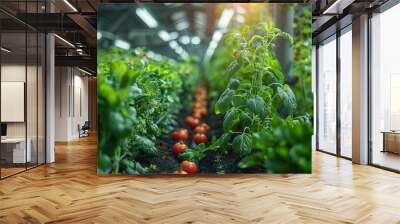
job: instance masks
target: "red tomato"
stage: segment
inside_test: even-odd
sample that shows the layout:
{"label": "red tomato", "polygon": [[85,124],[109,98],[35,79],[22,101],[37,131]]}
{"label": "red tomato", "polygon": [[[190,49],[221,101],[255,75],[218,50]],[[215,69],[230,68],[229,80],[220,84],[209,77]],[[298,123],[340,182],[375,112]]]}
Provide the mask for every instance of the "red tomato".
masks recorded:
{"label": "red tomato", "polygon": [[196,133],[205,133],[203,134],[207,133],[207,129],[203,126],[200,125],[198,126],[194,129],[195,134]]}
{"label": "red tomato", "polygon": [[206,95],[201,94],[197,94],[196,96],[195,94],[195,99],[197,102],[201,102],[205,100],[206,99]]}
{"label": "red tomato", "polygon": [[176,170],[178,171],[174,171],[173,174],[188,174],[186,171],[182,170]]}
{"label": "red tomato", "polygon": [[199,113],[203,116],[207,116],[208,115],[208,111],[207,108],[203,107],[199,109]]}
{"label": "red tomato", "polygon": [[187,145],[183,143],[175,143],[173,146],[173,152],[175,155],[179,155],[182,152],[187,149]]}
{"label": "red tomato", "polygon": [[192,115],[194,118],[201,119],[202,117],[201,113],[199,111],[195,110]]}
{"label": "red tomato", "polygon": [[202,123],[198,126],[204,127],[206,131],[206,132],[210,131],[210,129],[209,125],[205,124],[207,123]]}
{"label": "red tomato", "polygon": [[182,164],[180,164],[183,171],[185,171],[190,174],[198,172],[197,171],[197,165],[193,162],[191,162],[186,160],[182,162],[180,163]]}
{"label": "red tomato", "polygon": [[200,120],[199,119],[192,116],[187,116],[185,120],[186,124],[191,127],[194,128],[200,123]]}
{"label": "red tomato", "polygon": [[179,130],[175,130],[172,134],[172,139],[176,141],[186,141],[188,138],[189,137],[189,133],[187,129],[177,129]]}
{"label": "red tomato", "polygon": [[207,103],[204,101],[197,101],[199,102],[195,102],[193,105],[192,109],[198,108],[205,107]]}
{"label": "red tomato", "polygon": [[203,143],[207,143],[208,139],[206,135],[202,133],[196,133],[193,138],[194,142],[197,144]]}

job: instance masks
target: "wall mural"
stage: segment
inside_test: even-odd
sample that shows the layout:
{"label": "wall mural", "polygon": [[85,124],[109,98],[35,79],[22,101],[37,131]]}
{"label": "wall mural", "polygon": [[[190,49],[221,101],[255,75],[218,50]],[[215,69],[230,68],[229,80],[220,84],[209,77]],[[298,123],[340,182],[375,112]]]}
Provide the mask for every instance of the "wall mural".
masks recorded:
{"label": "wall mural", "polygon": [[133,4],[101,4],[98,8],[98,147],[98,174],[219,174],[242,173],[311,173],[311,139],[313,131],[313,97],[311,87],[311,6],[307,4],[225,3],[193,3]]}

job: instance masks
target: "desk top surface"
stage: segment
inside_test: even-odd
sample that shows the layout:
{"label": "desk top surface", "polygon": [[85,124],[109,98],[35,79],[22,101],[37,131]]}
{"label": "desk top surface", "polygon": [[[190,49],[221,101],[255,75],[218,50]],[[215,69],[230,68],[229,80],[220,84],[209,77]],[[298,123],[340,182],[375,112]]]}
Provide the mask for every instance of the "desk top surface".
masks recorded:
{"label": "desk top surface", "polygon": [[[6,139],[1,139],[1,143],[17,143],[24,142],[25,140],[25,138],[4,138]],[[27,141],[31,140],[29,138],[28,137]]]}
{"label": "desk top surface", "polygon": [[400,134],[400,131],[381,131],[381,133],[388,134]]}

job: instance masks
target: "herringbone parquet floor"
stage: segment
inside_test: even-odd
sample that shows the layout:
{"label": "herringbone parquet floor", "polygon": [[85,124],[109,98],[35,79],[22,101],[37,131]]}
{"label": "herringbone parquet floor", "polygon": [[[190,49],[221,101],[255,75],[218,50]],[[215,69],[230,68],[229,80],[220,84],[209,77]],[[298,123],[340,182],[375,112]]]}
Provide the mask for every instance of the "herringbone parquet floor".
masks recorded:
{"label": "herringbone parquet floor", "polygon": [[95,167],[96,145],[94,137],[67,144],[57,144],[57,163],[43,166],[7,179],[0,181],[0,223],[153,223],[179,224],[184,223],[307,223],[366,223],[377,224],[400,223],[400,175],[368,166],[351,165],[351,162],[321,153],[315,152],[313,156],[313,175],[258,175],[191,177],[169,177],[97,176]]}

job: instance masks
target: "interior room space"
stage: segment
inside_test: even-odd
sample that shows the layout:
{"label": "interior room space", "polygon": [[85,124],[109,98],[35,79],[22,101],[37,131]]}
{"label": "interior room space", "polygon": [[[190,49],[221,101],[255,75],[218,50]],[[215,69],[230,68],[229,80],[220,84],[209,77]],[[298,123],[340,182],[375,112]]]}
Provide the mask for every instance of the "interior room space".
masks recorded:
{"label": "interior room space", "polygon": [[[45,64],[44,39],[44,35],[31,28],[27,28],[22,24],[16,23],[13,30],[2,29],[1,36],[1,55],[0,59],[1,65],[1,115],[0,176],[4,178],[37,166],[45,162],[45,79],[44,68]],[[3,21],[8,18],[6,14],[0,12],[0,16]]]}
{"label": "interior room space", "polygon": [[399,29],[392,29],[400,18],[400,5],[397,5],[392,8],[382,13],[374,14],[371,20],[372,39],[371,50],[373,52],[371,60],[372,71],[371,74],[372,78],[371,85],[371,124],[372,147],[372,163],[381,166],[396,170],[400,170],[400,101],[398,97],[400,93],[400,67],[396,56],[400,49],[398,42],[400,35]]}
{"label": "interior room space", "polygon": [[[96,102],[95,87],[96,89],[96,78],[88,72],[78,67],[57,67],[55,69],[56,77],[55,81],[56,85],[55,92],[55,106],[56,104],[55,113],[56,114],[55,121],[55,142],[60,143],[70,141],[96,134],[95,125],[95,119],[92,112],[95,108],[92,102]],[[92,115],[90,117],[89,115],[91,111]]]}

